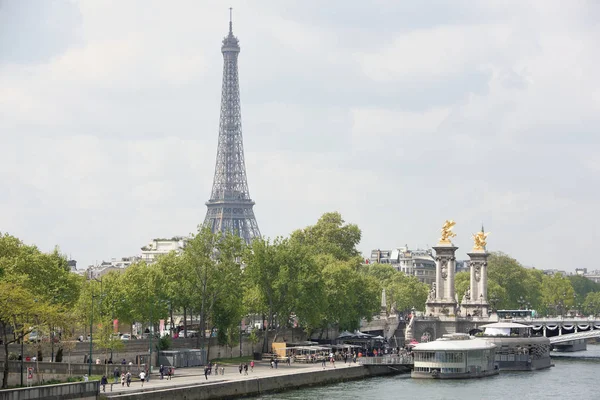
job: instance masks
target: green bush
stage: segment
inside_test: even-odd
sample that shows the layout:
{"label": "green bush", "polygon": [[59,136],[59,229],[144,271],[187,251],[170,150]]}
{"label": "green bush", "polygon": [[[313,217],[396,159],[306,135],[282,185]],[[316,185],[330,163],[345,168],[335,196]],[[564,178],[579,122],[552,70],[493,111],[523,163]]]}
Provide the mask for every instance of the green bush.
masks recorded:
{"label": "green bush", "polygon": [[167,336],[164,336],[159,339],[157,347],[158,347],[158,350],[168,350],[170,349],[172,344],[172,340],[170,336],[169,335],[165,335]]}
{"label": "green bush", "polygon": [[9,361],[14,361],[18,359],[18,355],[16,353],[10,352],[9,353],[8,357]]}

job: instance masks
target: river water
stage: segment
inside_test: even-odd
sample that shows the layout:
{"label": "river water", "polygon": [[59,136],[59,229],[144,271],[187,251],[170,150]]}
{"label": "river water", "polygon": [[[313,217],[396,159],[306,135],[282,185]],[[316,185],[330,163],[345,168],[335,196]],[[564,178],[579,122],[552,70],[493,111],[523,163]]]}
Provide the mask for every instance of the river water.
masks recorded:
{"label": "river water", "polygon": [[600,390],[597,385],[600,380],[600,345],[588,345],[588,350],[581,352],[553,354],[554,367],[545,370],[529,372],[502,372],[496,376],[479,379],[463,380],[445,380],[411,379],[409,374],[390,377],[381,377],[303,389],[255,397],[254,399],[269,400],[304,400],[325,399],[329,400],[404,399],[439,400],[478,400],[575,399],[600,399]]}

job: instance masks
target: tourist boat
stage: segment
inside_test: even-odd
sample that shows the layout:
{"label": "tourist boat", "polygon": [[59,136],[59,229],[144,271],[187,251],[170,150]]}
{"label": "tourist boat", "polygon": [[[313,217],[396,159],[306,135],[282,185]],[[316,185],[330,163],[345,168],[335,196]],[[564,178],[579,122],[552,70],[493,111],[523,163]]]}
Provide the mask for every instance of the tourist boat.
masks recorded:
{"label": "tourist boat", "polygon": [[545,336],[531,336],[531,327],[527,325],[511,322],[498,322],[480,326],[485,330],[481,333],[479,333],[475,336],[496,345],[496,351],[495,360],[501,370],[524,371],[543,369],[553,366],[550,356],[550,340]]}
{"label": "tourist boat", "polygon": [[441,338],[431,342],[418,344],[412,350],[414,357],[414,368],[411,374],[411,378],[450,379],[464,379],[485,377],[498,374],[499,370],[494,360],[496,348],[494,344],[487,341],[475,338],[467,334],[458,333],[445,335]]}

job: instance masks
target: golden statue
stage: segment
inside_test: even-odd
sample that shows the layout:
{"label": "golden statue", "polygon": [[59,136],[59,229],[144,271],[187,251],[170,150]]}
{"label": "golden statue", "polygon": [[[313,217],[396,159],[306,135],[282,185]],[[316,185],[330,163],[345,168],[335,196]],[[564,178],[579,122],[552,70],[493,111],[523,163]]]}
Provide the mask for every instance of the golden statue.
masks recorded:
{"label": "golden statue", "polygon": [[485,251],[485,248],[487,243],[486,239],[490,232],[484,232],[482,228],[482,231],[479,232],[475,234],[473,234],[474,244],[473,250],[476,251]]}
{"label": "golden statue", "polygon": [[441,230],[441,237],[439,243],[444,244],[449,244],[451,243],[450,238],[455,237],[456,235],[452,230],[452,229],[456,223],[452,220],[446,220]]}

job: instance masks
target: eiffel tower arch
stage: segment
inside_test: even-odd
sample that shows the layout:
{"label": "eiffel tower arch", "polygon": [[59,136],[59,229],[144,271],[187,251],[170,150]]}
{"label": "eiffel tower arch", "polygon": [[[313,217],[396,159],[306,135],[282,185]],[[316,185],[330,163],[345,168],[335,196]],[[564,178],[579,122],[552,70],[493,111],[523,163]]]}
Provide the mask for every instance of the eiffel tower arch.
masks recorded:
{"label": "eiffel tower arch", "polygon": [[239,40],[232,33],[231,8],[230,11],[229,34],[223,39],[221,49],[224,60],[218,143],[215,170],[210,200],[206,204],[208,209],[203,226],[209,226],[214,234],[218,232],[224,233],[230,232],[241,237],[248,245],[253,239],[261,236],[253,210],[254,202],[250,197],[247,180],[243,146],[238,69],[238,56],[240,52]]}

